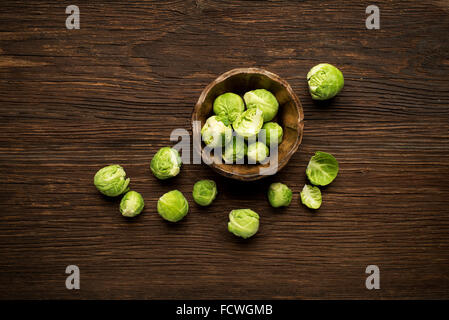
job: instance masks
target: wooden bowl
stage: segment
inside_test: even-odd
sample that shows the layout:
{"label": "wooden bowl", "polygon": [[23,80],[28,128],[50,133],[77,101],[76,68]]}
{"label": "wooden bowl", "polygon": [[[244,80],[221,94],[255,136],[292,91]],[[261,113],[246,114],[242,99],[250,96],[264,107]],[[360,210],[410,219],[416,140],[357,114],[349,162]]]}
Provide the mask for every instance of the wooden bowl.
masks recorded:
{"label": "wooden bowl", "polygon": [[[202,92],[195,106],[192,116],[192,123],[194,135],[201,137],[201,128],[209,117],[213,115],[213,102],[220,95],[227,92],[232,92],[243,96],[245,92],[256,89],[265,89],[273,93],[276,97],[279,103],[279,110],[276,118],[272,120],[277,122],[283,127],[283,139],[278,148],[278,167],[271,173],[274,174],[283,168],[288,162],[291,157],[297,150],[301,142],[303,133],[303,110],[299,100],[288,83],[277,75],[260,68],[237,68],[229,71],[221,75],[209,84]],[[235,179],[245,181],[250,181],[260,179],[267,176],[259,174],[261,167],[269,168],[269,164],[227,164],[219,159],[214,159],[214,155],[204,151],[205,144],[200,141],[194,142],[194,151],[200,153],[204,162],[209,164],[212,169],[224,176]],[[201,125],[195,125],[195,121],[200,121]]]}

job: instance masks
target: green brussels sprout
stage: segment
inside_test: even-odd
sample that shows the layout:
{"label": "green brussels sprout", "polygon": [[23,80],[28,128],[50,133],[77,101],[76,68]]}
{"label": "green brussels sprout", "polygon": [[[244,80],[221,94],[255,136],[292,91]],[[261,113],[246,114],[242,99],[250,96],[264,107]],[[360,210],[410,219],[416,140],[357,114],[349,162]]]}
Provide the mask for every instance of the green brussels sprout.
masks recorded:
{"label": "green brussels sprout", "polygon": [[242,98],[238,95],[234,93],[229,92],[221,95],[216,98],[213,105],[213,110],[216,115],[224,115],[229,119],[232,123],[240,113],[244,112],[245,106]]}
{"label": "green brussels sprout", "polygon": [[222,156],[226,163],[233,163],[237,162],[237,163],[244,158],[247,153],[247,146],[245,143],[244,139],[240,137],[233,137],[232,142],[228,143],[225,148],[225,150]]}
{"label": "green brussels sprout", "polygon": [[245,138],[249,138],[253,137],[257,135],[261,129],[263,125],[263,113],[261,109],[257,108],[251,108],[240,114],[237,117],[233,123],[233,127],[236,133],[240,136]]}
{"label": "green brussels sprout", "polygon": [[258,141],[253,143],[248,146],[247,153],[248,159],[250,163],[255,163],[264,161],[267,157],[269,153],[269,150],[267,146],[262,142]]}
{"label": "green brussels sprout", "polygon": [[259,226],[259,215],[252,210],[248,209],[237,209],[231,211],[229,215],[228,230],[235,235],[246,239],[252,236],[257,233]]}
{"label": "green brussels sprout", "polygon": [[184,217],[188,212],[189,208],[187,200],[181,192],[177,190],[173,190],[166,193],[159,198],[157,205],[157,210],[161,217],[171,222],[176,222],[184,218]]}
{"label": "green brussels sprout", "polygon": [[321,192],[319,188],[314,186],[311,186],[306,184],[303,189],[300,193],[301,198],[301,202],[308,207],[312,209],[317,209],[321,206],[322,200]]}
{"label": "green brussels sprout", "polygon": [[292,192],[290,188],[286,185],[282,183],[272,183],[269,188],[268,193],[268,199],[272,207],[276,208],[278,207],[285,206],[289,206],[291,202],[292,198]]}
{"label": "green brussels sprout", "polygon": [[319,151],[317,151],[314,156],[312,156],[309,162],[306,170],[306,174],[311,183],[315,185],[324,186],[329,184],[335,179],[337,175],[339,170],[339,166],[338,162],[331,154]]}
{"label": "green brussels sprout", "polygon": [[273,122],[268,122],[263,125],[262,129],[265,130],[266,140],[266,145],[269,146],[272,140],[276,145],[281,143],[282,141],[283,134],[283,130],[281,126],[277,123]]}
{"label": "green brussels sprout", "polygon": [[144,207],[144,202],[143,198],[140,193],[133,191],[128,191],[122,199],[120,203],[120,211],[123,216],[128,217],[134,217],[141,213]]}
{"label": "green brussels sprout", "polygon": [[203,206],[207,206],[211,204],[216,197],[217,193],[217,188],[215,182],[212,180],[200,180],[195,183],[193,190],[193,198],[195,202],[199,205]]}
{"label": "green brussels sprout", "polygon": [[270,91],[263,89],[254,90],[244,93],[244,100],[248,109],[255,108],[257,107],[261,109],[263,113],[264,122],[271,121],[276,115],[278,111],[279,104],[276,98]]}
{"label": "green brussels sprout", "polygon": [[126,178],[126,174],[123,168],[119,165],[110,165],[101,169],[95,174],[94,179],[94,184],[99,191],[103,194],[107,196],[113,197],[118,196],[122,194],[128,190],[128,186],[130,182],[130,178]]}
{"label": "green brussels sprout", "polygon": [[218,116],[212,116],[207,119],[201,131],[202,136],[203,140],[208,147],[213,148],[220,147],[224,146],[231,141],[232,137],[232,128],[228,119],[223,114]]}
{"label": "green brussels sprout", "polygon": [[159,179],[164,180],[176,176],[180,172],[180,168],[182,163],[181,158],[177,150],[173,148],[167,147],[163,147],[157,152],[151,161],[150,168],[155,177]]}
{"label": "green brussels sprout", "polygon": [[307,79],[309,88],[309,92],[314,100],[326,100],[334,97],[340,92],[344,85],[344,80],[343,75],[339,69],[332,65],[326,63],[322,63],[317,65],[310,69],[307,75]]}

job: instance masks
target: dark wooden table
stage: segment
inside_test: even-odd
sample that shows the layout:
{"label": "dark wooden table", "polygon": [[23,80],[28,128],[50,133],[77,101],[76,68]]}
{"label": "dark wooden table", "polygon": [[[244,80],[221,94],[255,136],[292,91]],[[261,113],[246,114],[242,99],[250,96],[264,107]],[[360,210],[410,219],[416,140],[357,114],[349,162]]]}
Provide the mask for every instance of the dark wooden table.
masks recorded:
{"label": "dark wooden table", "polygon": [[[376,299],[397,298],[449,298],[449,1],[379,1],[381,29],[368,31],[365,26],[367,2],[341,1],[129,1],[121,2],[91,1],[2,1],[0,18],[0,298],[63,298],[207,299],[212,298],[351,298]],[[168,137],[174,128],[190,129],[191,111],[202,89],[219,74],[235,67],[261,67],[280,75],[290,83],[304,105],[305,131],[301,147],[281,173],[257,182],[245,183],[222,178],[205,165],[185,165],[179,177],[160,182],[151,175],[148,164],[158,148],[173,144]],[[119,200],[106,199],[97,192],[92,182],[95,172],[105,164],[120,163],[132,179],[131,186],[145,197],[145,213],[133,220],[125,220],[118,211]],[[322,208],[314,214],[299,203],[299,192],[306,181],[305,169],[310,157],[317,150],[332,152],[340,162],[340,174],[325,191]],[[341,69],[346,79],[344,91],[326,107],[314,103],[307,92],[306,71],[319,62],[331,62]],[[261,215],[260,232],[249,241],[241,241],[226,230],[229,210],[249,206]],[[156,201],[163,193],[176,188],[185,193],[191,208],[187,218],[174,226],[163,221],[156,212]],[[208,177],[218,182],[219,196],[210,208],[198,208],[190,195],[195,180]],[[272,181],[283,181],[295,191],[291,207],[279,211],[268,206],[266,190]],[[81,290],[67,290],[65,268],[74,263],[81,270]],[[66,30],[66,5],[77,4],[81,12],[81,29]],[[380,268],[380,290],[365,289],[365,268],[372,263]]]}

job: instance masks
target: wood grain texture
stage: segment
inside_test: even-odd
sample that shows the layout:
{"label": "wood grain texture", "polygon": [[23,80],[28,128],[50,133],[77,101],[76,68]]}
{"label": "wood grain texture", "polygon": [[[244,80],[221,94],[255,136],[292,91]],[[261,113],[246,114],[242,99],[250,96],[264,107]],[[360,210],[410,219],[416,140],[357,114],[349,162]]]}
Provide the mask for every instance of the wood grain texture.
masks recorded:
{"label": "wood grain texture", "polygon": [[[57,1],[5,1],[1,2],[0,47],[0,298],[124,299],[205,298],[362,298],[366,299],[409,298],[449,298],[449,44],[447,40],[449,5],[447,1],[377,1],[381,14],[381,30],[365,30],[365,3],[354,1],[128,1],[124,2],[78,1],[74,4]],[[181,175],[169,181],[157,181],[148,170],[152,155],[162,146],[170,145],[169,136],[173,128],[190,129],[191,111],[204,87],[224,71],[239,67],[261,67],[282,76],[292,87],[303,105],[305,118],[304,137],[299,150],[276,176],[247,184],[221,177],[205,165],[184,165]],[[123,165],[131,179],[132,188],[144,196],[147,208],[137,219],[129,221],[119,216],[118,201],[104,198],[95,189],[91,180],[98,169],[111,162]],[[323,207],[314,214],[299,203],[299,192],[306,181],[305,166],[316,149],[332,153],[340,161],[340,176],[324,190]],[[314,104],[307,91],[305,76],[310,67],[324,61],[339,66],[345,77],[345,89],[330,104]],[[241,241],[225,230],[229,210],[248,206],[261,214],[261,231],[249,241]],[[167,224],[156,214],[156,201],[163,193],[176,188],[185,194],[192,208],[185,220],[176,225]],[[219,196],[210,208],[195,207],[190,194],[195,180],[210,177],[218,183]],[[266,199],[266,190],[272,181],[283,181],[295,191],[291,207],[281,210],[271,208]],[[65,288],[65,267],[71,263],[81,267],[81,290],[71,292]],[[381,290],[365,290],[365,268],[374,263],[381,269]],[[77,4],[81,11],[81,30],[65,29],[65,5]]]}

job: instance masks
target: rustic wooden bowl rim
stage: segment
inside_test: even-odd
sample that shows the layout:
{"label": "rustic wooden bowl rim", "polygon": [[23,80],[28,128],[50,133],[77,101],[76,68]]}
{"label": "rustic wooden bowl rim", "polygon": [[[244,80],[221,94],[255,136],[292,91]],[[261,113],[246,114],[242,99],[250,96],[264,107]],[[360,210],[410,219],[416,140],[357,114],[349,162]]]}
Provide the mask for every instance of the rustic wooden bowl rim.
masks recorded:
{"label": "rustic wooden bowl rim", "polygon": [[[304,119],[303,110],[299,99],[289,84],[278,75],[261,68],[253,68],[236,68],[222,74],[208,84],[202,92],[194,108],[192,115],[192,121],[198,121],[197,113],[204,102],[210,90],[215,86],[230,77],[240,74],[259,74],[267,77],[279,83],[285,88],[292,99],[298,112],[297,125],[299,129],[299,133],[293,146],[287,154],[281,159],[279,159],[278,167],[276,173],[282,169],[288,162],[292,156],[298,149],[301,143],[303,134]],[[227,177],[243,181],[252,181],[267,177],[267,175],[253,174],[237,174],[232,171],[232,165],[227,166],[229,171],[217,166],[213,161],[209,166],[218,173]],[[200,152],[203,161],[210,160],[209,156],[203,150],[202,144],[200,141],[199,146],[194,143],[194,152]],[[197,127],[193,126],[194,133],[201,136],[201,127]]]}

